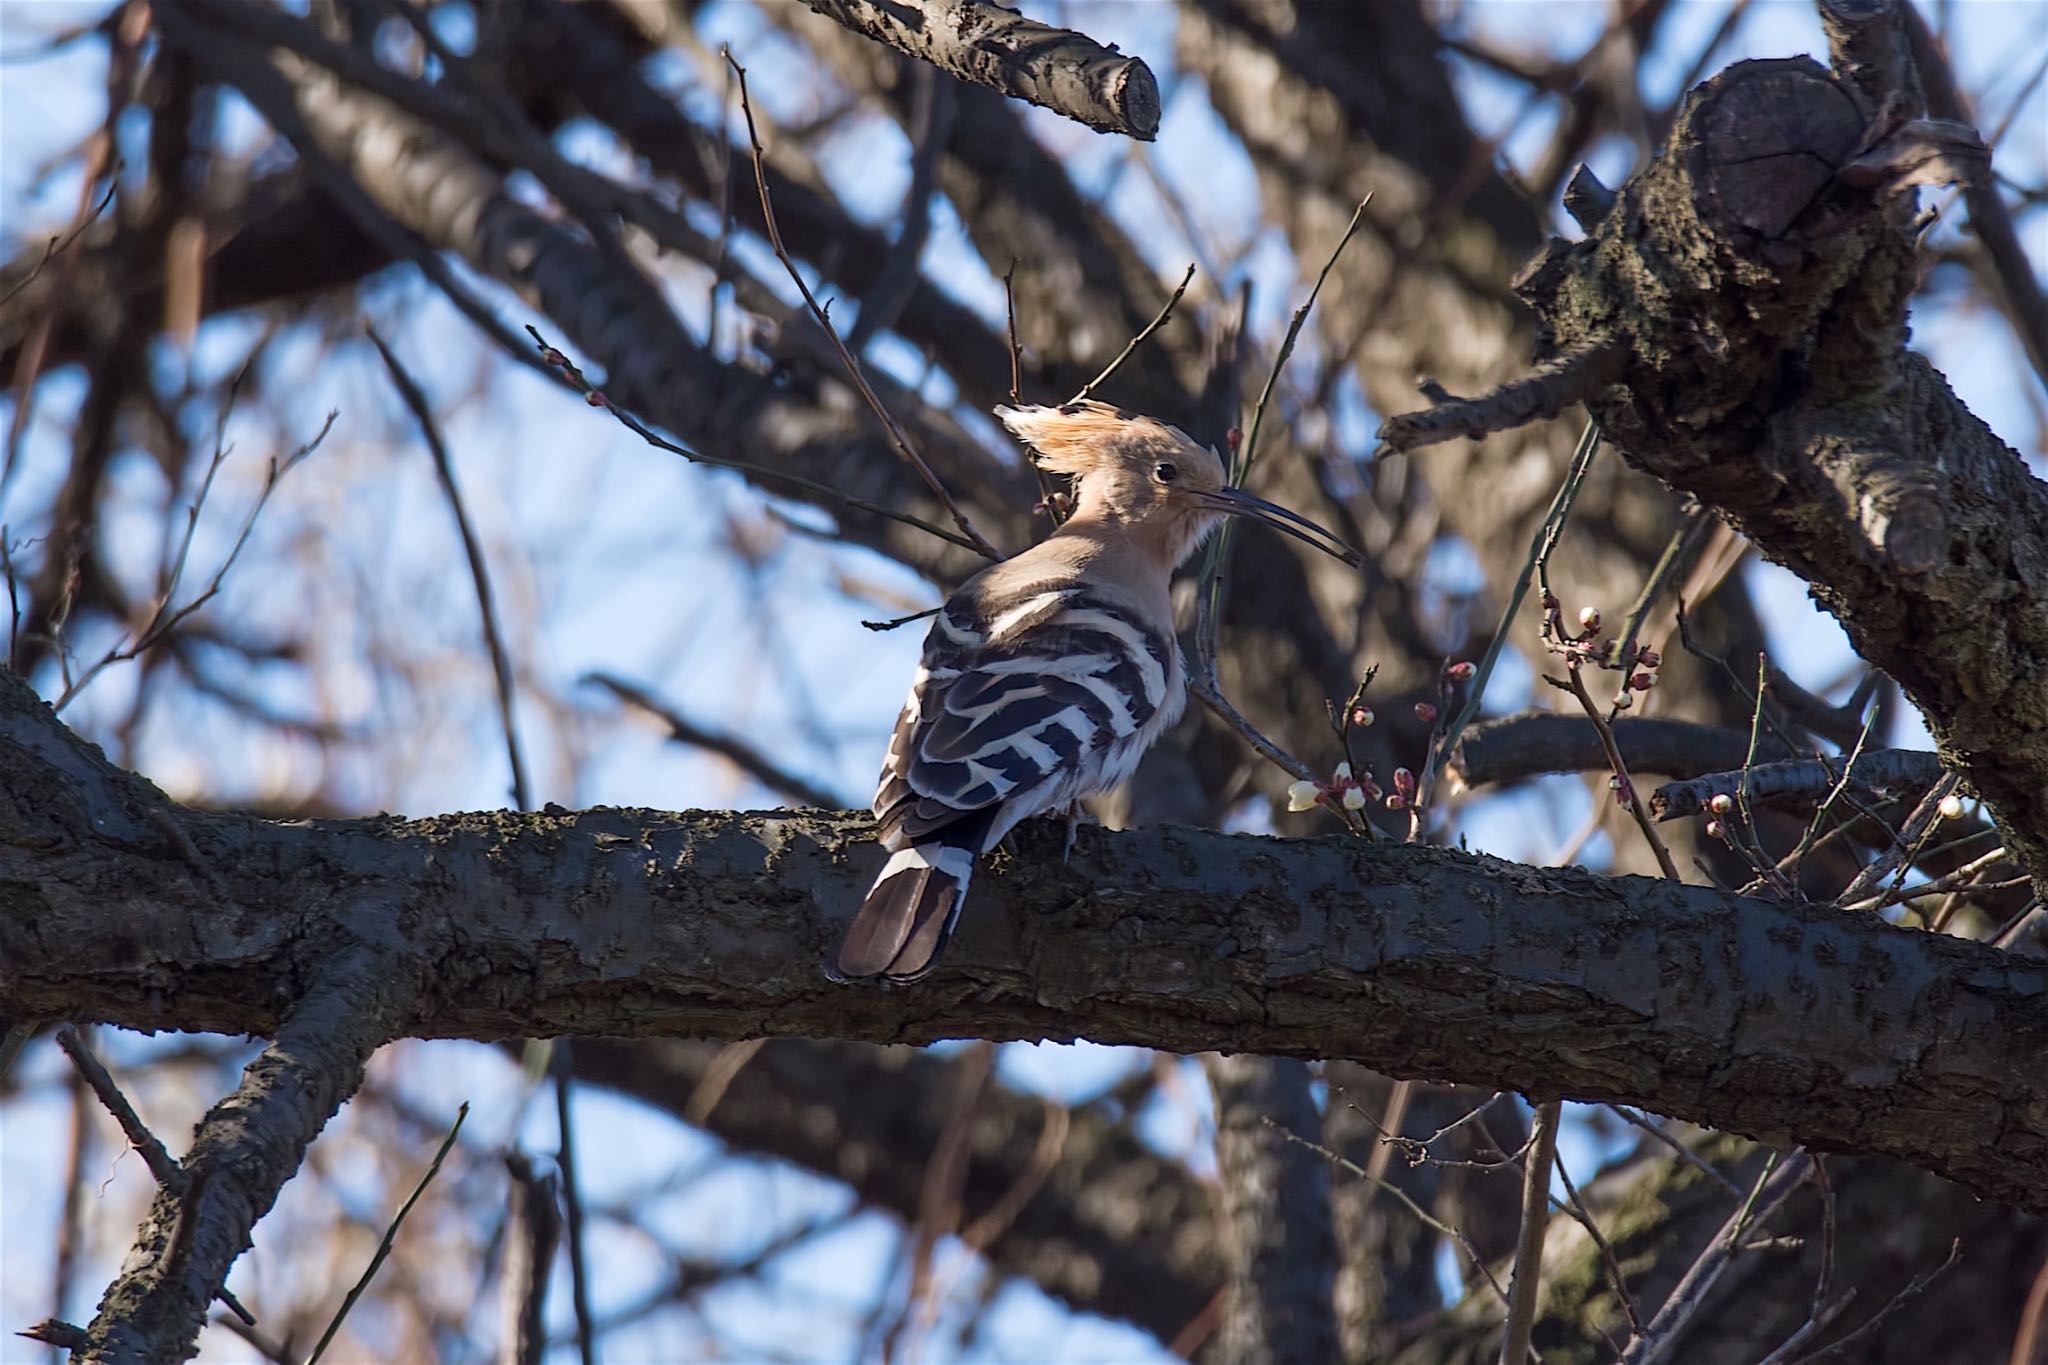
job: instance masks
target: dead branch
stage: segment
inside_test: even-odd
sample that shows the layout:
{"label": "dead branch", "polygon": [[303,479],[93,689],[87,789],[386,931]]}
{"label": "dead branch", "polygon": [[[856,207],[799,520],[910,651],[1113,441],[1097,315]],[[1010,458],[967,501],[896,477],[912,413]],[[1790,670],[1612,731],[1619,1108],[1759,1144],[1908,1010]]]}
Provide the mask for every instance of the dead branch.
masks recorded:
{"label": "dead branch", "polygon": [[1082,34],[1037,22],[1012,9],[979,0],[804,0],[809,8],[857,33],[933,65],[958,78],[1046,108],[1101,132],[1117,132],[1147,142],[1156,136],[1162,109],[1156,80],[1144,62],[1099,45]]}

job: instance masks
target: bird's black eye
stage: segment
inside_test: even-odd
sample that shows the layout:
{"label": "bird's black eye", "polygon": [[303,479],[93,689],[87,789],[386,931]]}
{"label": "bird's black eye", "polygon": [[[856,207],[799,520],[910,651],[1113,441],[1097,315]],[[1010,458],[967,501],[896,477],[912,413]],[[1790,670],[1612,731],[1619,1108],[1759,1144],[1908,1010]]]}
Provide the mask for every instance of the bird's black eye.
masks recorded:
{"label": "bird's black eye", "polygon": [[1162,483],[1171,483],[1177,480],[1179,472],[1176,465],[1169,461],[1162,461],[1156,465],[1153,472],[1155,479]]}

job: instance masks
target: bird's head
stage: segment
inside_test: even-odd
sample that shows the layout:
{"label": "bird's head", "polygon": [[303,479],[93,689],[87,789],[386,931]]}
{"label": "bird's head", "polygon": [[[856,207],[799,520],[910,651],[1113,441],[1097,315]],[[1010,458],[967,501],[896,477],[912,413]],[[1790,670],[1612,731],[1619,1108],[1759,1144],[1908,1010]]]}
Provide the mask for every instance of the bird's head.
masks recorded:
{"label": "bird's head", "polygon": [[1183,561],[1225,514],[1256,519],[1356,567],[1360,557],[1315,523],[1229,485],[1220,456],[1173,425],[1093,400],[1052,407],[996,408],[1003,425],[1032,449],[1041,468],[1074,477],[1075,519],[1120,524],[1155,548],[1170,567]]}

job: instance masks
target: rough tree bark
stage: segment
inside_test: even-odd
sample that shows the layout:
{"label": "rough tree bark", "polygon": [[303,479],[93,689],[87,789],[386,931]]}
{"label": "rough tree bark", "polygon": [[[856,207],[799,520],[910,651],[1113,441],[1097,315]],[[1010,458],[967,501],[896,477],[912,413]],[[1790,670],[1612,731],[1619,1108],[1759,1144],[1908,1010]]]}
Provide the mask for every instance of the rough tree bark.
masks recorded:
{"label": "rough tree bark", "polygon": [[570,812],[283,824],[183,810],[73,737],[11,674],[0,701],[0,1016],[233,1032],[272,1032],[320,961],[356,943],[393,956],[391,971],[418,988],[404,1028],[414,1036],[811,1034],[869,1041],[1093,1037],[1169,1049],[1352,1059],[1397,1076],[1445,1076],[1549,1098],[1621,1099],[1746,1135],[1899,1156],[2007,1202],[2048,1207],[2048,1080],[2037,1060],[2048,1041],[2048,964],[1826,908],[1751,901],[1700,888],[1336,838],[1288,841],[1165,828],[1088,838],[1067,866],[1051,856],[1056,830],[991,868],[945,974],[909,992],[853,991],[824,982],[816,966],[878,859],[865,818],[834,814]]}
{"label": "rough tree bark", "polygon": [[1157,82],[1143,60],[1121,55],[1079,33],[1039,23],[1011,9],[977,0],[804,0],[812,10],[866,36],[929,63],[950,74],[1052,110],[1092,128],[1150,141],[1157,133],[1161,110]]}
{"label": "rough tree bark", "polygon": [[[1927,718],[1945,757],[1987,802],[2040,888],[2048,884],[2048,484],[1959,402],[1924,357],[1906,349],[1906,309],[1916,281],[1916,234],[1909,188],[1944,154],[1967,161],[1973,134],[1904,119],[1852,81],[1805,59],[1739,63],[1687,96],[1664,153],[1621,189],[1618,202],[1580,243],[1555,242],[1524,274],[1520,290],[1549,323],[1545,353],[1604,351],[1625,359],[1619,380],[1594,387],[1587,399],[1602,428],[1635,467],[1700,498],[1809,583],[1864,658],[1896,679]],[[1388,434],[1401,441],[1409,428],[1397,417]],[[1837,68],[1868,72],[1838,52]]]}

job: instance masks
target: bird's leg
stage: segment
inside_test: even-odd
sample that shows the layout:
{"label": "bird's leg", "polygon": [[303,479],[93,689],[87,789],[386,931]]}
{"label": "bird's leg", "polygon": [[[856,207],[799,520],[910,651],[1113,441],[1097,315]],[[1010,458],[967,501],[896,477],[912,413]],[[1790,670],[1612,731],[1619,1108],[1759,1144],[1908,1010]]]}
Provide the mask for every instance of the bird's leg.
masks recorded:
{"label": "bird's leg", "polygon": [[1078,829],[1084,823],[1098,823],[1086,809],[1082,801],[1078,798],[1068,804],[1064,815],[1065,830],[1061,861],[1064,866],[1069,862],[1076,842]]}

